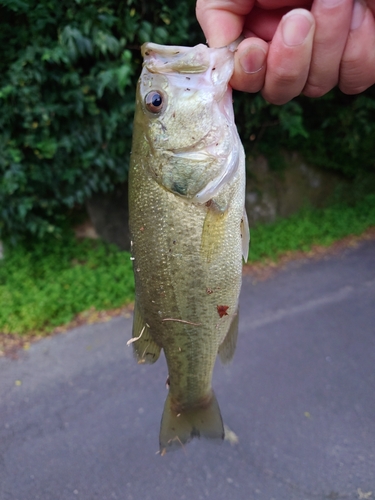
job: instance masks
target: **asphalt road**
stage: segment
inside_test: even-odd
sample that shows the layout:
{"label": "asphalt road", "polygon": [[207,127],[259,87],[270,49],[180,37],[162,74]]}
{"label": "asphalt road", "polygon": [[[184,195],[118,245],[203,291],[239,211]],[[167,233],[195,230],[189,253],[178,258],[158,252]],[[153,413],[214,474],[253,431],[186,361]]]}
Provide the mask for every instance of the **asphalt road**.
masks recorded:
{"label": "asphalt road", "polygon": [[241,299],[240,337],[234,361],[228,368],[216,364],[213,383],[225,422],[238,437],[238,444],[215,444],[201,440],[192,441],[184,451],[157,456],[159,424],[166,395],[165,382],[167,373],[164,358],[152,366],[137,366],[125,341],[130,337],[131,319],[118,318],[106,323],[82,327],[35,344],[17,360],[0,359],[0,500],[113,500],[205,499],[222,500],[296,500],[375,499],[375,242],[368,242],[326,260],[294,263],[266,282],[255,283],[245,275]]}

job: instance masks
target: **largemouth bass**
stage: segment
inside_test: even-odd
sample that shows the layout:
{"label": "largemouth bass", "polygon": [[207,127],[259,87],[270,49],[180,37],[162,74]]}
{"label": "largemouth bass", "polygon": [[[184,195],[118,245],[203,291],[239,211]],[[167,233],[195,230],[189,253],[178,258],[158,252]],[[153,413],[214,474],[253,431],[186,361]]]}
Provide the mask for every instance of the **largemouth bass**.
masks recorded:
{"label": "largemouth bass", "polygon": [[213,49],[201,44],[192,48],[147,43],[142,46],[143,68],[138,84],[129,180],[129,211],[136,293],[132,338],[135,355],[139,363],[155,363],[163,348],[169,371],[168,381],[169,393],[165,403],[160,432],[160,453],[180,447],[194,437],[224,438],[224,431],[220,409],[210,384],[217,353],[224,363],[233,358],[238,330],[238,301],[241,284],[242,256],[247,259],[249,240],[247,217],[244,209],[245,191],[245,171],[244,154],[234,121],[231,89],[228,85],[234,66],[233,51],[229,48]]}

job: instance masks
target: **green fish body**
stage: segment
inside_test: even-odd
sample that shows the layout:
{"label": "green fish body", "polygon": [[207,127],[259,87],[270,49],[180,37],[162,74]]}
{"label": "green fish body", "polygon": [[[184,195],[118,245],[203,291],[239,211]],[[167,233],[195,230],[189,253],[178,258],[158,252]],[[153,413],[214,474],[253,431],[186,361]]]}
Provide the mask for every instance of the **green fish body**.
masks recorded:
{"label": "green fish body", "polygon": [[233,53],[229,48],[213,49],[200,45],[192,48],[165,46],[148,43],[143,46],[144,66],[138,85],[129,181],[129,208],[136,295],[133,329],[133,346],[138,362],[154,363],[163,348],[169,371],[169,394],[166,401],[160,430],[160,449],[162,453],[179,447],[195,436],[223,438],[224,433],[221,415],[211,384],[213,368],[218,353],[223,361],[229,361],[234,354],[238,325],[238,301],[241,284],[242,254],[246,260],[249,241],[247,218],[244,210],[245,188],[244,152],[234,123],[231,92],[228,82],[233,72]]}

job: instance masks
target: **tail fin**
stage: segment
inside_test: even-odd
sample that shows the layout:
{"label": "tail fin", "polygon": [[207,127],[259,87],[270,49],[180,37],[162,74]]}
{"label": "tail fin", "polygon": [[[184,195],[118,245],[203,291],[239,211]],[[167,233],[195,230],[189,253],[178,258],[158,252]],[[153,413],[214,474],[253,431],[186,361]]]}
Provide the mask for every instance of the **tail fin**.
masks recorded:
{"label": "tail fin", "polygon": [[213,391],[212,396],[208,404],[203,407],[198,407],[177,413],[172,409],[170,393],[168,396],[165,403],[161,424],[160,435],[160,451],[163,456],[168,451],[174,451],[181,448],[185,444],[195,437],[204,437],[210,439],[224,439],[224,428],[219,406]]}

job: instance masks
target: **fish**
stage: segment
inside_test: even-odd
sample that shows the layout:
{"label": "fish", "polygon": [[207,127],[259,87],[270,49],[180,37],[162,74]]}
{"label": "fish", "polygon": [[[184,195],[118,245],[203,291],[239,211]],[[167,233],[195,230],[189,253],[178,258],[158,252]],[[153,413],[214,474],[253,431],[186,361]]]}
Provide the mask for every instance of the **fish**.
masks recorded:
{"label": "fish", "polygon": [[249,245],[249,232],[245,206],[245,154],[234,120],[232,92],[229,82],[234,69],[234,55],[232,47],[210,48],[202,43],[193,47],[165,46],[149,42],[142,46],[143,68],[137,86],[132,146],[129,173],[129,224],[135,284],[135,302],[131,343],[138,363],[155,363],[163,349],[168,367],[168,391],[161,422],[159,440],[161,454],[181,448],[193,438],[224,439],[224,427],[220,409],[212,387],[212,374],[217,355],[225,363],[233,359],[238,333],[238,305],[242,273],[242,259],[247,260]]}

